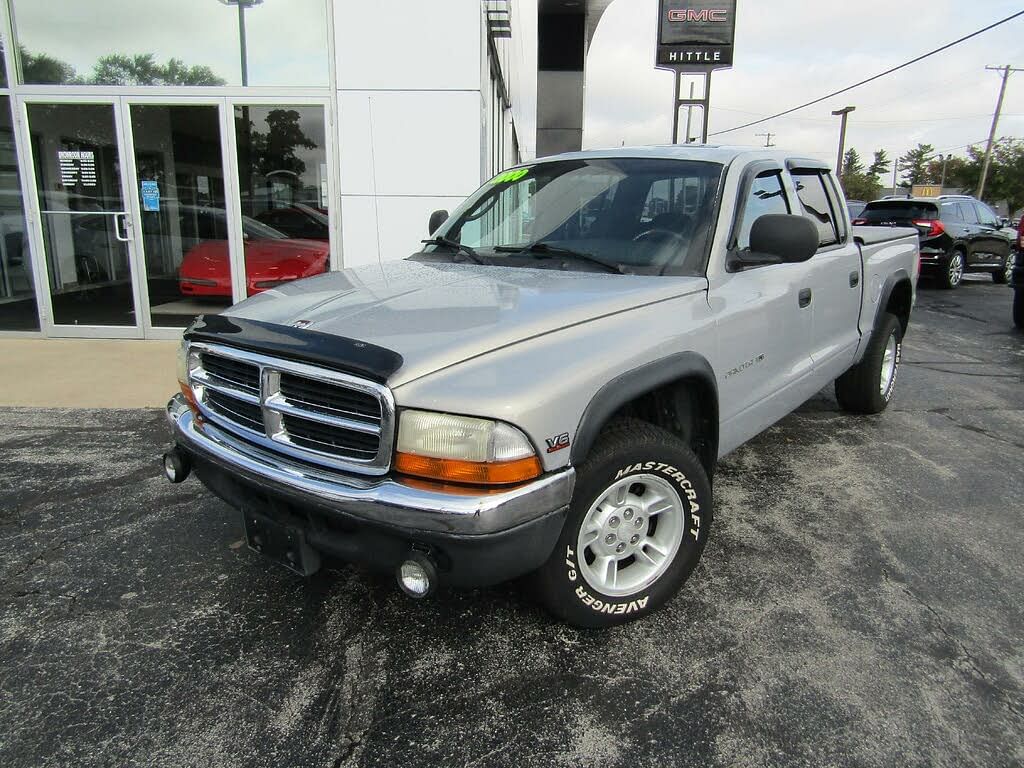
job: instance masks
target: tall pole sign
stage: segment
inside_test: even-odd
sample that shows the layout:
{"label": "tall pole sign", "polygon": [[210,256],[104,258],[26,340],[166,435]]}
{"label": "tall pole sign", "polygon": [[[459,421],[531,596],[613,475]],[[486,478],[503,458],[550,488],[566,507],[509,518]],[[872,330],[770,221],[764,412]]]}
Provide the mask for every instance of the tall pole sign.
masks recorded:
{"label": "tall pole sign", "polygon": [[[673,133],[673,143],[678,142],[678,113],[681,106],[701,106],[703,113],[702,142],[707,142],[711,74],[713,70],[732,67],[733,59],[737,0],[659,0],[658,13],[656,67],[673,71],[675,75]],[[703,75],[705,79],[704,96],[700,99],[679,99],[680,76],[685,73]]]}

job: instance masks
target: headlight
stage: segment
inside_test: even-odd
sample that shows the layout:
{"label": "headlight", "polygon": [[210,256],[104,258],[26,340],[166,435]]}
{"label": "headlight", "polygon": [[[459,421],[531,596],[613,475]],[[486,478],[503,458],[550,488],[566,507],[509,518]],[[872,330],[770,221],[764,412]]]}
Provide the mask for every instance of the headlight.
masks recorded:
{"label": "headlight", "polygon": [[533,479],[542,473],[541,464],[531,443],[521,431],[511,425],[490,420],[423,411],[405,410],[400,415],[395,468],[400,473],[444,481],[488,485],[511,484]]}

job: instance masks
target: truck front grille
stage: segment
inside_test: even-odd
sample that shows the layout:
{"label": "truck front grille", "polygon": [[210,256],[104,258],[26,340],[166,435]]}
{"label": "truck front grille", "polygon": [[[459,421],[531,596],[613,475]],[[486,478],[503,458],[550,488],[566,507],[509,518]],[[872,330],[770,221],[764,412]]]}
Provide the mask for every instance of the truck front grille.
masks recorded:
{"label": "truck front grille", "polygon": [[205,419],[249,441],[299,460],[332,468],[376,475],[386,473],[390,467],[394,428],[395,409],[390,390],[377,383],[329,369],[224,346],[197,342],[189,346],[189,382]]}

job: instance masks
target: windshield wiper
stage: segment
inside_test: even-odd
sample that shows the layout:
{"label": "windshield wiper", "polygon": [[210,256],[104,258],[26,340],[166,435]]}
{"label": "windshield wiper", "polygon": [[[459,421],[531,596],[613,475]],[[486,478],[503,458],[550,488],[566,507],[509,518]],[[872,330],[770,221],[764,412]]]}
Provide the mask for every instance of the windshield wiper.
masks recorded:
{"label": "windshield wiper", "polygon": [[597,265],[610,272],[621,274],[626,274],[621,267],[613,263],[607,262],[590,254],[563,247],[553,246],[548,243],[539,241],[523,246],[495,246],[493,250],[500,252],[560,255]]}
{"label": "windshield wiper", "polygon": [[481,265],[487,264],[477,253],[475,250],[456,241],[442,236],[435,236],[429,239],[420,242],[437,246],[445,246],[454,249],[456,253],[464,253],[474,262]]}

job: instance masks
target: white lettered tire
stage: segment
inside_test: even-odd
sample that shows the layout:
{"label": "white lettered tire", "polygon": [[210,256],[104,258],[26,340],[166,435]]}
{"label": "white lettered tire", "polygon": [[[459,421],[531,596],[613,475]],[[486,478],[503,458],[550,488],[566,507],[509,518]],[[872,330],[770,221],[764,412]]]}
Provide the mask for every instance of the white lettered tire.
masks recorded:
{"label": "white lettered tire", "polygon": [[588,628],[605,627],[638,619],[663,605],[678,591],[696,566],[707,540],[712,520],[712,492],[705,470],[690,448],[681,440],[665,430],[639,420],[621,418],[604,430],[586,460],[578,467],[576,486],[567,519],[553,554],[536,575],[542,598],[550,612],[573,626]]}

